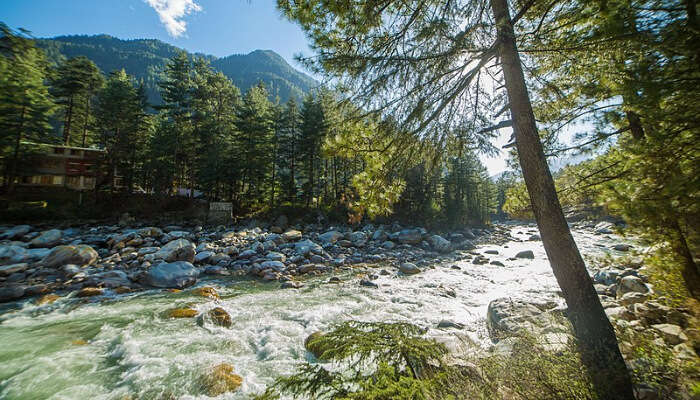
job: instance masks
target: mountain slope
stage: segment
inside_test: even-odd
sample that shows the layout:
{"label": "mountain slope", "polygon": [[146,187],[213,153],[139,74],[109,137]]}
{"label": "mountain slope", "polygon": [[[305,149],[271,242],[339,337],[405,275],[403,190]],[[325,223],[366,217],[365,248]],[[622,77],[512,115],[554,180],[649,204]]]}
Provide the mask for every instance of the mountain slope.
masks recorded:
{"label": "mountain slope", "polygon": [[[152,103],[157,104],[161,102],[157,89],[157,83],[168,60],[182,50],[176,47],[158,40],[150,39],[123,40],[107,35],[86,36],[76,35],[37,40],[38,45],[46,51],[50,60],[57,62],[64,58],[79,56],[85,56],[92,60],[105,74],[118,69],[125,68],[126,72],[145,82],[149,98]],[[281,56],[271,50],[257,50],[245,55],[233,55],[222,58],[196,53],[189,56],[203,57],[210,61],[213,68],[222,72],[227,76],[244,92],[261,80],[265,83],[273,98],[278,95],[283,102],[293,96],[298,98],[319,84],[314,79],[290,66]]]}

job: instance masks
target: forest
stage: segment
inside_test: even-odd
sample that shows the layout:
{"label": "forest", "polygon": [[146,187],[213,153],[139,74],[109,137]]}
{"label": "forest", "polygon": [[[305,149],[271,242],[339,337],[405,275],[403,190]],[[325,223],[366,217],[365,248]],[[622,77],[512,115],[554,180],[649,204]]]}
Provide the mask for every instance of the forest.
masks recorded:
{"label": "forest", "polygon": [[[251,397],[258,399],[513,399],[688,400],[700,397],[700,231],[700,21],[695,0],[424,0],[412,1],[276,0],[277,11],[303,31],[312,54],[296,57],[321,83],[283,96],[260,79],[242,90],[206,56],[177,51],[168,57],[161,72],[138,78],[120,68],[103,72],[88,56],[56,57],[51,45],[41,44],[27,31],[0,24],[0,145],[3,173],[3,200],[22,192],[21,173],[31,163],[36,142],[103,150],[93,198],[174,198],[231,203],[236,219],[230,226],[209,226],[191,221],[150,226],[146,218],[110,220],[48,231],[54,221],[8,226],[2,234],[0,294],[16,302],[38,294],[37,309],[48,295],[28,283],[45,282],[61,308],[75,298],[92,298],[108,316],[96,323],[74,312],[65,323],[91,325],[98,333],[82,339],[93,352],[105,339],[128,342],[115,363],[134,363],[132,331],[157,362],[138,364],[147,379],[124,367],[128,382],[89,375],[101,390],[156,399],[193,395]],[[7,367],[8,393],[32,394],[22,367],[26,360]],[[0,321],[0,339],[19,340],[24,309]],[[480,157],[507,153],[508,172],[490,177]],[[49,382],[76,391],[77,384],[49,373]],[[52,310],[37,316],[42,328],[51,327]],[[182,346],[178,355],[162,348],[167,339]],[[19,356],[0,352],[0,360],[18,361]],[[511,135],[506,145],[494,144],[504,132]],[[182,369],[169,368],[174,360],[187,359]],[[164,340],[149,323],[171,335]],[[565,160],[578,160],[555,170]]]}
{"label": "forest", "polygon": [[[386,215],[395,211],[407,215],[425,215],[425,221],[461,223],[484,223],[497,212],[497,189],[467,141],[457,139],[444,149],[419,143],[390,121],[368,116],[351,103],[341,101],[337,93],[321,88],[309,93],[300,101],[292,97],[285,103],[272,96],[261,82],[243,93],[223,73],[214,71],[206,58],[190,58],[185,52],[172,56],[157,84],[162,104],[148,104],[143,81],[138,81],[121,70],[112,71],[106,76],[86,57],[79,56],[51,65],[43,52],[29,37],[5,27],[3,39],[5,46],[3,93],[21,98],[5,97],[2,102],[5,183],[9,188],[16,179],[19,165],[31,150],[22,146],[23,142],[57,143],[81,147],[95,147],[107,150],[103,170],[123,176],[123,190],[130,193],[137,187],[150,193],[174,194],[179,188],[213,201],[233,201],[241,213],[277,208],[281,205],[320,208],[358,215]],[[105,187],[114,192],[114,176],[106,175],[95,190]]]}

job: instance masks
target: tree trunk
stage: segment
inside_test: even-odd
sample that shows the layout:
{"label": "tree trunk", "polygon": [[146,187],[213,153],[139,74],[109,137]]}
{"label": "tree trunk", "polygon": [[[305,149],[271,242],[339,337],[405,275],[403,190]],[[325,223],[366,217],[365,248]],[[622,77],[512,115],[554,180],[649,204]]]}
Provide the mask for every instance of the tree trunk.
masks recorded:
{"label": "tree trunk", "polygon": [[693,297],[700,300],[700,271],[697,264],[696,264],[682,228],[678,220],[673,220],[671,224],[673,229],[678,237],[673,242],[675,251],[683,260],[683,268],[681,271],[686,287]]}
{"label": "tree trunk", "polygon": [[641,122],[639,115],[632,111],[626,111],[626,116],[628,120],[630,126],[630,130],[634,139],[638,141],[643,139],[645,134]]}
{"label": "tree trunk", "polygon": [[13,193],[15,186],[15,179],[17,175],[17,170],[19,159],[19,152],[21,144],[22,131],[24,126],[26,109],[26,105],[23,104],[20,119],[18,126],[17,133],[13,153],[12,166],[8,175],[7,189],[8,193]]}
{"label": "tree trunk", "polygon": [[591,279],[564,217],[539,137],[516,44],[508,7],[507,0],[490,0],[491,5],[497,25],[499,52],[503,66],[504,77],[512,112],[519,160],[545,250],[568,307],[568,317],[572,323],[584,363],[600,400],[634,400],[633,387],[624,361],[620,352],[615,334],[596,293]]}
{"label": "tree trunk", "polygon": [[274,145],[272,167],[271,182],[270,209],[274,209],[275,193],[276,174],[277,158],[277,144]]}
{"label": "tree trunk", "polygon": [[72,122],[73,104],[73,95],[70,95],[69,102],[67,111],[66,120],[64,126],[63,138],[65,145],[70,146],[70,131]]}
{"label": "tree trunk", "polygon": [[82,148],[86,147],[86,140],[88,127],[89,123],[90,107],[90,95],[89,92],[86,96],[85,114],[85,118],[83,130],[82,141]]}

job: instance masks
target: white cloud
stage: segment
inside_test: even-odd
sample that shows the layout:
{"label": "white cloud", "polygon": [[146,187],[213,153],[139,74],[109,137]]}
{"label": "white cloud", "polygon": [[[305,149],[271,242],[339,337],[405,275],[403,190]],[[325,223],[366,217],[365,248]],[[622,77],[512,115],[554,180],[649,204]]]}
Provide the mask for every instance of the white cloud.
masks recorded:
{"label": "white cloud", "polygon": [[189,14],[200,11],[203,9],[193,0],[143,0],[158,13],[160,20],[164,25],[169,34],[174,37],[178,37],[182,35],[186,32],[186,23],[183,18]]}

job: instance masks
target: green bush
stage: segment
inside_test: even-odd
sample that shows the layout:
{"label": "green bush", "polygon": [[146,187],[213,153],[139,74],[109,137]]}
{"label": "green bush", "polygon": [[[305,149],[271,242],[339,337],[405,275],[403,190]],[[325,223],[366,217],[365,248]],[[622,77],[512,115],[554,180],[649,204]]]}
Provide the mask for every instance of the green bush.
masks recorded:
{"label": "green bush", "polygon": [[357,399],[388,400],[498,399],[567,400],[592,399],[591,385],[583,371],[578,355],[573,347],[557,353],[547,353],[532,336],[521,336],[514,341],[512,353],[508,355],[495,355],[486,357],[455,359],[453,355],[448,356],[446,346],[423,336],[424,332],[414,325],[402,323],[373,323],[350,321],[338,325],[330,332],[312,337],[307,344],[323,351],[318,358],[324,360],[323,364],[303,363],[296,374],[278,379],[258,400],[278,399],[281,393],[297,398],[330,399],[336,400]]}

